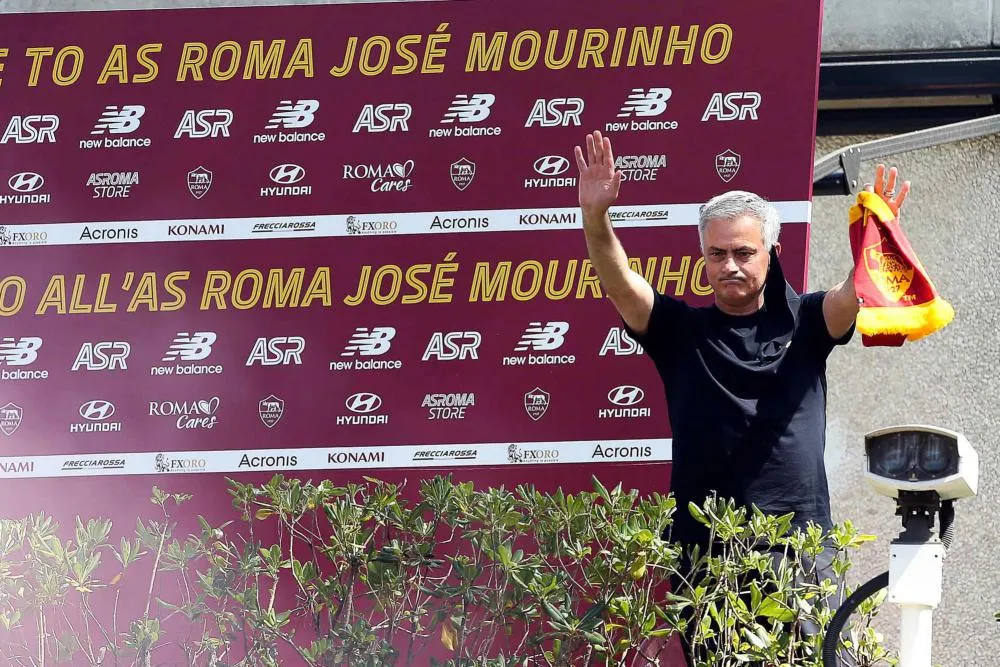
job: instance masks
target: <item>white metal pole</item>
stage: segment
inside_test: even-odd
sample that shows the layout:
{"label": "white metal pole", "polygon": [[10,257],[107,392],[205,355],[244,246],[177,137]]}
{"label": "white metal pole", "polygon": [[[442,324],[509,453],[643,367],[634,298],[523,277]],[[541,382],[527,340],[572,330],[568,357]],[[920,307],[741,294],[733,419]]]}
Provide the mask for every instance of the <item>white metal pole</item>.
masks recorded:
{"label": "white metal pole", "polygon": [[933,609],[929,607],[920,605],[901,605],[901,627],[899,661],[899,667],[931,667],[932,643],[932,619]]}

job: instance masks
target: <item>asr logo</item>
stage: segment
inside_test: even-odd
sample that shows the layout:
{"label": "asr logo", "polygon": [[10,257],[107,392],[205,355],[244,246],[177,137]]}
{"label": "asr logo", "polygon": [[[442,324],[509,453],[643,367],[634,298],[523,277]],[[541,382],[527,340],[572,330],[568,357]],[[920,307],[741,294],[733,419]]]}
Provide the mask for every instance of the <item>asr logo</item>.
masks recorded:
{"label": "asr logo", "polygon": [[881,293],[894,302],[898,302],[907,292],[912,282],[914,272],[914,268],[906,263],[897,252],[883,252],[880,248],[880,244],[875,244],[865,248],[865,267],[872,282]]}

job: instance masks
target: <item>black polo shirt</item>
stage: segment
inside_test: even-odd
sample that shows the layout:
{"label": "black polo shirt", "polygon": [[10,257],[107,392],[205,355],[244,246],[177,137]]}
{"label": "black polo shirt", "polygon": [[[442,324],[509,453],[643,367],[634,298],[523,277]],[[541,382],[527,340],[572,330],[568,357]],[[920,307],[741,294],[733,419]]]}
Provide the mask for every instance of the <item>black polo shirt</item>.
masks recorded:
{"label": "black polo shirt", "polygon": [[803,527],[810,520],[829,530],[832,526],[827,479],[824,464],[827,392],[826,359],[836,345],[846,344],[853,335],[854,325],[839,341],[829,336],[821,309],[825,292],[797,294],[786,282],[773,254],[764,307],[751,315],[729,316],[714,306],[692,307],[680,300],[657,293],[646,334],[641,336],[625,326],[654,362],[664,385],[672,434],[671,490],[679,502],[671,538],[686,543],[703,542],[707,534],[688,513],[688,501],[700,504],[714,491],[745,506],[752,504],[771,514],[794,513],[793,525]]}

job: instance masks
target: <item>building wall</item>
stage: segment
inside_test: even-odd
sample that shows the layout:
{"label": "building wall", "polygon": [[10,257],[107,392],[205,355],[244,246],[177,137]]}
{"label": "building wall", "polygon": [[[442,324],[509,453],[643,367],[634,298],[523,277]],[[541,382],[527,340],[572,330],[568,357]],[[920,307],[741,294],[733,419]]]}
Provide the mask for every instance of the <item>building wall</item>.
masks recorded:
{"label": "building wall", "polygon": [[[994,402],[1000,394],[1000,354],[998,350],[1000,283],[996,274],[1000,265],[1000,137],[995,136],[897,156],[891,160],[914,185],[902,216],[906,233],[941,293],[956,307],[956,320],[942,332],[898,349],[864,348],[859,337],[832,355],[829,365],[828,467],[836,520],[852,519],[862,530],[879,536],[878,542],[864,548],[852,579],[857,583],[887,568],[889,540],[901,529],[892,501],[869,490],[863,480],[862,436],[872,429],[896,423],[925,422],[963,431],[982,457],[980,497],[958,503],[956,540],[946,562],[944,598],[934,618],[935,662],[943,667],[995,666],[1000,655],[1000,631],[992,614],[1000,608],[1000,569],[991,558],[1000,548],[1000,502],[995,481],[1000,471]],[[987,0],[882,0],[877,4],[856,0],[825,1],[823,52],[985,47],[1000,40],[1000,4]],[[847,229],[848,197],[828,197],[815,200],[810,254],[809,288],[827,288],[845,277],[851,264]],[[281,0],[97,0],[3,0],[0,12],[219,6],[292,4]],[[893,646],[898,635],[898,614],[889,605],[878,625]],[[821,137],[817,143],[817,157],[866,137]],[[862,172],[870,179],[875,165],[866,164]],[[869,26],[885,26],[878,33]]]}
{"label": "building wall", "polygon": [[[944,667],[999,664],[1000,632],[992,614],[1000,608],[1000,569],[991,560],[1000,544],[997,534],[1000,510],[996,482],[1000,469],[995,402],[1000,384],[996,333],[1000,327],[1000,318],[995,307],[1000,290],[993,276],[1000,251],[1000,225],[995,212],[1000,204],[1000,135],[895,156],[885,163],[896,166],[913,187],[900,218],[902,226],[939,292],[954,306],[957,315],[951,325],[926,339],[895,348],[864,348],[858,335],[847,347],[834,351],[828,366],[828,467],[835,521],[850,519],[864,531],[879,536],[878,542],[864,548],[856,578],[860,581],[887,569],[889,541],[902,529],[892,500],[871,492],[863,480],[863,433],[892,424],[922,422],[962,431],[979,453],[981,464],[979,497],[956,503],[956,537],[945,564],[943,601],[934,619],[935,660]],[[851,267],[846,215],[852,197],[823,197],[815,200],[810,248],[809,289],[821,289],[839,282]],[[822,137],[817,143],[817,155],[824,155],[839,147],[876,137]],[[892,613],[880,624],[891,638],[898,637],[898,615]],[[874,163],[863,165],[864,178],[873,181]]]}

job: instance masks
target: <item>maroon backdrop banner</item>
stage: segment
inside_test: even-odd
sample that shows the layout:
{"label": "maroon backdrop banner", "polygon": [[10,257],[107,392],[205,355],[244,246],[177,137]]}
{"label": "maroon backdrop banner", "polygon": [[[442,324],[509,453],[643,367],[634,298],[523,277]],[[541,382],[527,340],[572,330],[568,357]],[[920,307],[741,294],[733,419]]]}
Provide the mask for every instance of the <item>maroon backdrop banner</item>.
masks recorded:
{"label": "maroon backdrop banner", "polygon": [[753,3],[623,0],[580,8],[577,2],[478,1],[2,15],[0,28],[0,515],[17,517],[42,508],[64,522],[76,514],[113,517],[128,527],[153,484],[195,494],[190,511],[220,521],[230,514],[222,476],[261,480],[276,472],[344,481],[371,474],[393,481],[450,471],[481,486],[533,482],[543,489],[588,489],[592,475],[647,491],[667,491],[671,440],[662,388],[651,363],[626,335],[587,258],[577,200],[574,148],[595,128],[610,136],[625,181],[612,217],[634,266],[656,287],[698,305],[711,303],[696,227],[699,204],[727,189],[753,190],[775,203],[782,215],[783,267],[794,287],[806,286],[821,5],[785,0],[762,10]]}

